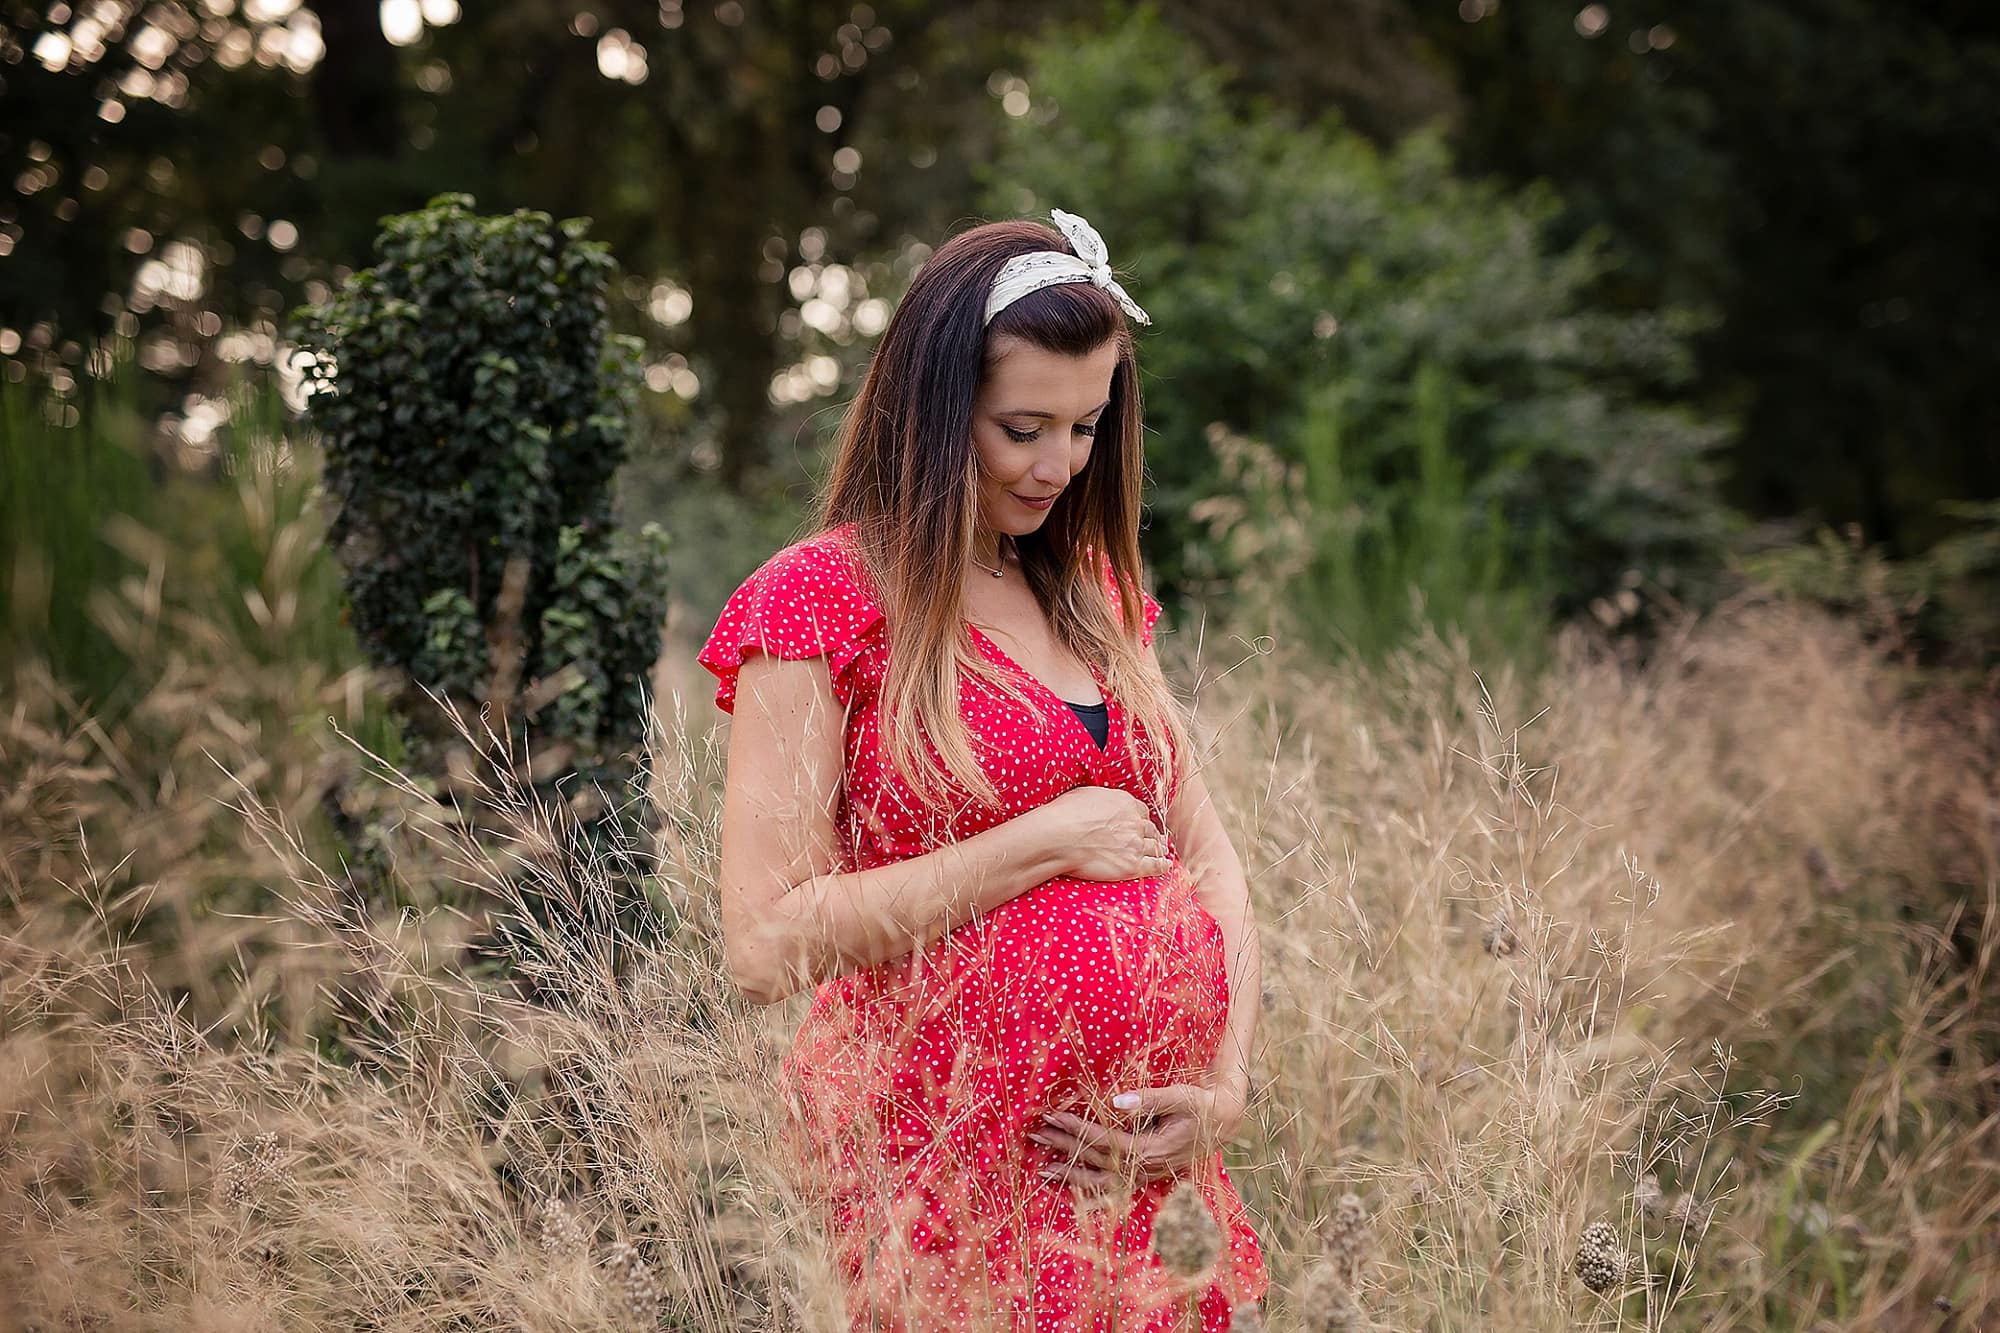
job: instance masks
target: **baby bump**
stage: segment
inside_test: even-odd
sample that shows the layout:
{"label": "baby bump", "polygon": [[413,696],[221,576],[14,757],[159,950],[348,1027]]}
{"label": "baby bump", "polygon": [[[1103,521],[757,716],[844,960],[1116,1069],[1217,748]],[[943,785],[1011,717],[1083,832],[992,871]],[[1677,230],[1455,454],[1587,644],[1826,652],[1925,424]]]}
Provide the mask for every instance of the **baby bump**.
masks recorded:
{"label": "baby bump", "polygon": [[1194,897],[1191,882],[1177,864],[1165,874],[1122,881],[1052,879],[989,913],[983,955],[982,1020],[1011,1058],[1038,1067],[1052,1091],[1084,1094],[1126,1086],[1177,1081],[1198,1072],[1212,1059],[1226,1018],[1227,985],[1220,928]]}
{"label": "baby bump", "polygon": [[786,1074],[803,1101],[819,1104],[820,1132],[844,1137],[854,1116],[891,1156],[918,1149],[975,1103],[994,1108],[1002,1121],[1023,1117],[1042,1107],[1105,1108],[1112,1092],[1196,1079],[1215,1056],[1226,1019],[1228,992],[1221,928],[1195,898],[1192,882],[1177,863],[1165,874],[1117,882],[1054,878],[975,919],[891,968],[874,969],[822,988],[786,1062]]}

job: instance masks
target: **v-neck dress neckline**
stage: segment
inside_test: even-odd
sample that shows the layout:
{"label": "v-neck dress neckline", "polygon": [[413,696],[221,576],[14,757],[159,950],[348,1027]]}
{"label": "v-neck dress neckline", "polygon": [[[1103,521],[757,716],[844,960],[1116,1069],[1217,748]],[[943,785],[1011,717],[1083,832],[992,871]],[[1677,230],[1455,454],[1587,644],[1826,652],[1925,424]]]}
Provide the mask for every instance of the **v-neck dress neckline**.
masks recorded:
{"label": "v-neck dress neckline", "polygon": [[968,619],[965,626],[1000,662],[1023,677],[1048,700],[1060,705],[1059,712],[1089,743],[1090,749],[1101,754],[1108,750],[1111,738],[1118,731],[1123,719],[1123,712],[1106,687],[1103,675],[1098,667],[1086,661],[1084,665],[1098,685],[1107,720],[1106,741],[1102,746],[1070,705],[1075,702],[1065,699],[1006,652],[993,638]]}

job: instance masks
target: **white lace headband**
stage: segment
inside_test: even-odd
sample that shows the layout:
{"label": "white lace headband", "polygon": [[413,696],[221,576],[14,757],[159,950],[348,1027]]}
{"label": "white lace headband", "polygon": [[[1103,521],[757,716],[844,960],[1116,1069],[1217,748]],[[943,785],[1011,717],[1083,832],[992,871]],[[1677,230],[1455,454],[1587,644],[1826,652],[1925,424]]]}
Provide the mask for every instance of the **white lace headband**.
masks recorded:
{"label": "white lace headband", "polygon": [[993,282],[983,318],[987,325],[1007,305],[1030,293],[1058,283],[1089,281],[1110,293],[1139,324],[1151,324],[1150,318],[1112,277],[1105,242],[1084,218],[1055,208],[1051,216],[1077,253],[1043,250],[1017,256],[1006,262]]}

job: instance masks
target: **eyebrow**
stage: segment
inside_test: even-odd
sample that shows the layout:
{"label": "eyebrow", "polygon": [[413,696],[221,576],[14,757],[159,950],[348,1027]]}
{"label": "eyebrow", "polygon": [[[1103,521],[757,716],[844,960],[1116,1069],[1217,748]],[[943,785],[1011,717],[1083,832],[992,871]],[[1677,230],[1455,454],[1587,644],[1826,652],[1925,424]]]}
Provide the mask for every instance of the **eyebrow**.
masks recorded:
{"label": "eyebrow", "polygon": [[[1038,410],[1019,409],[999,411],[996,415],[1003,416],[1009,416],[1032,417],[1053,420],[1056,414]],[[1111,400],[1108,398],[1090,411],[1099,413],[1109,406]]]}

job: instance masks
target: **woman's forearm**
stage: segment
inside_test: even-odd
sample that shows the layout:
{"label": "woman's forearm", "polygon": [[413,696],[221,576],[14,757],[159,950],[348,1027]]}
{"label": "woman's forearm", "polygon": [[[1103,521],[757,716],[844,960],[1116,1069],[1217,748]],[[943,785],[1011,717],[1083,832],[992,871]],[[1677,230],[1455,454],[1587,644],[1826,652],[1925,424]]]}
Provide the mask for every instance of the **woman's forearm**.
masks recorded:
{"label": "woman's forearm", "polygon": [[1217,1051],[1208,1068],[1208,1086],[1232,1094],[1240,1108],[1248,1110],[1250,1058],[1262,999],[1261,952],[1246,874],[1226,828],[1215,809],[1200,772],[1188,773],[1168,812],[1169,823],[1203,908],[1219,923],[1227,979],[1228,1013]]}
{"label": "woman's forearm", "polygon": [[1227,977],[1228,1015],[1217,1052],[1209,1067],[1211,1087],[1230,1090],[1247,1110],[1249,1094],[1251,1050],[1261,1005],[1261,946],[1253,919],[1247,882],[1237,859],[1233,855],[1208,863],[1198,884],[1198,897],[1221,928]]}
{"label": "woman's forearm", "polygon": [[774,1003],[818,983],[919,950],[969,920],[1068,870],[1067,853],[1060,838],[1051,836],[1037,809],[936,850],[859,872],[832,872],[805,879],[780,896],[764,919],[751,923],[755,939],[745,942],[746,954],[766,960],[755,970],[762,984],[743,988],[758,1003]]}

